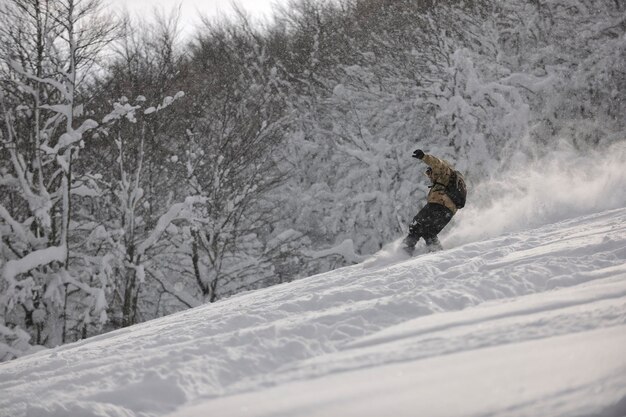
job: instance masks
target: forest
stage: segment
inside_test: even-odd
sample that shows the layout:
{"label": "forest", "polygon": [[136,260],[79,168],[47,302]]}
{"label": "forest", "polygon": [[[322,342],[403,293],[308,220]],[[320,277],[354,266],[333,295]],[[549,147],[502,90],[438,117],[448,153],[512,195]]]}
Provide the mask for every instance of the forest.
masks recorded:
{"label": "forest", "polygon": [[[240,292],[267,287],[352,264],[406,234],[409,222],[428,192],[421,166],[410,155],[418,147],[450,161],[465,175],[470,189],[565,145],[579,153],[609,151],[611,145],[626,140],[626,4],[621,0],[295,0],[276,10],[272,20],[259,23],[242,11],[230,19],[208,19],[182,40],[178,9],[155,12],[143,20],[109,13],[101,0],[6,0],[0,3],[0,362],[43,348],[58,346],[229,297]],[[470,193],[467,204],[484,205],[484,195]]]}

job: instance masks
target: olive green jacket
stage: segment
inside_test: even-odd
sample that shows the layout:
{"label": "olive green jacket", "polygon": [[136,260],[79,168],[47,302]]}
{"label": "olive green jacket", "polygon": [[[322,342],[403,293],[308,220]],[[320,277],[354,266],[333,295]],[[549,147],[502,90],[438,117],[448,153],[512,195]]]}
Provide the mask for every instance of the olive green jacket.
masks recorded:
{"label": "olive green jacket", "polygon": [[458,209],[452,201],[445,191],[445,187],[447,186],[454,171],[453,167],[446,161],[425,153],[425,155],[422,159],[423,161],[432,168],[432,178],[433,184],[428,195],[427,200],[430,203],[441,204],[451,210],[454,215]]}

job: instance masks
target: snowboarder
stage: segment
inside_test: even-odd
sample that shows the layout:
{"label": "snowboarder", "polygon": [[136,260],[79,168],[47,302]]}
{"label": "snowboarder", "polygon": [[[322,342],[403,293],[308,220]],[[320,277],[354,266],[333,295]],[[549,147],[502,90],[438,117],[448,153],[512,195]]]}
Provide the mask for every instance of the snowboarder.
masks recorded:
{"label": "snowboarder", "polygon": [[458,209],[446,191],[446,187],[455,174],[455,170],[448,162],[425,153],[420,149],[414,151],[412,157],[416,158],[425,162],[428,166],[425,172],[431,182],[430,191],[427,197],[427,203],[417,214],[414,218],[409,228],[409,234],[403,241],[405,251],[411,255],[413,254],[415,246],[421,237],[423,238],[429,251],[434,251],[442,249],[441,245],[437,236],[441,231],[449,222]]}

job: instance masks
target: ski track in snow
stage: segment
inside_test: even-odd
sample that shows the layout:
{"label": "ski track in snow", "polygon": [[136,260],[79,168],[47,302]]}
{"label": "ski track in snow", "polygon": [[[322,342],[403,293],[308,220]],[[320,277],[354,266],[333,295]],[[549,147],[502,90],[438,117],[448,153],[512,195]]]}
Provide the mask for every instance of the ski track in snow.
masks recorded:
{"label": "ski track in snow", "polygon": [[[495,348],[516,359],[520,353],[517,347],[545,340],[547,352],[562,353],[555,340],[577,341],[585,337],[606,337],[618,343],[626,341],[626,209],[617,209],[405,260],[385,252],[364,263],[293,282],[239,295],[220,302],[0,364],[0,416],[14,417],[87,416],[133,417],[166,415],[173,412],[181,416],[203,415],[192,404],[209,410],[221,404],[226,411],[218,415],[278,415],[276,410],[228,409],[233,401],[252,401],[265,390],[291,396],[298,383],[334,378],[377,378],[374,368],[395,372],[395,365],[422,372],[425,364],[456,359]],[[511,409],[477,408],[476,415],[568,415],[575,409],[589,416],[608,416],[626,409],[626,353],[620,360],[599,348],[592,351],[612,359],[604,368],[615,370],[611,377],[600,373],[604,395],[600,396],[583,380],[569,392],[534,393]],[[285,415],[330,415],[314,408],[284,411]],[[374,406],[358,415],[378,415]],[[472,415],[468,413],[439,413],[430,415]]]}

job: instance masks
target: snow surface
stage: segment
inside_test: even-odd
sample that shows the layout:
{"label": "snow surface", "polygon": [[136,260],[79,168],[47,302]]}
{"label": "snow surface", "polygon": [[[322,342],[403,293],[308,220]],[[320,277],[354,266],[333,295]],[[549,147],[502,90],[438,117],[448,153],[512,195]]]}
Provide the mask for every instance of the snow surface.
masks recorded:
{"label": "snow surface", "polygon": [[618,417],[626,414],[626,208],[618,208],[458,246],[448,250],[404,260],[393,246],[360,264],[266,289],[250,292],[160,319],[0,364],[0,416],[26,417],[239,416],[547,416]]}

